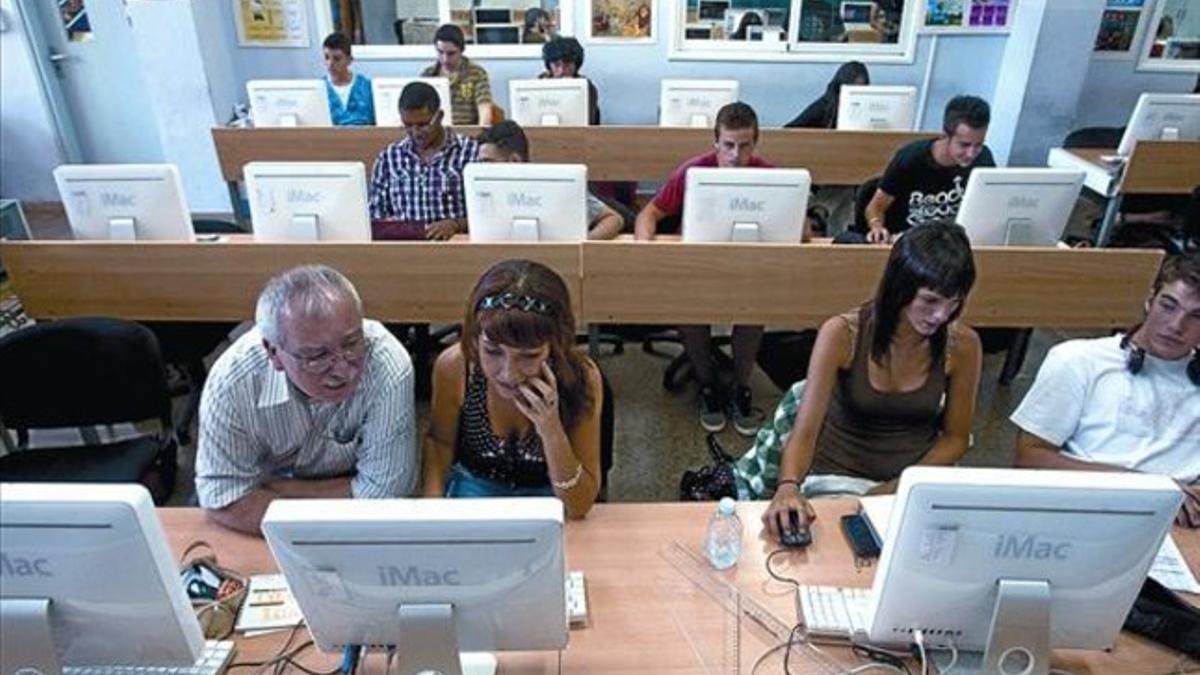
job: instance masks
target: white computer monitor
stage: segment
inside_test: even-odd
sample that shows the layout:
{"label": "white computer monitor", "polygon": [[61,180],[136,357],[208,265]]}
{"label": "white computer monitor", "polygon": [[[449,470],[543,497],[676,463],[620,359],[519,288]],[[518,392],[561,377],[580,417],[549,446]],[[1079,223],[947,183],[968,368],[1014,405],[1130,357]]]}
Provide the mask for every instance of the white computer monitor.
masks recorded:
{"label": "white computer monitor", "polygon": [[195,238],[185,195],[177,168],[169,164],[126,164],[98,165],[61,165],[52,172],[74,237],[79,240],[156,241],[190,241]]}
{"label": "white computer monitor", "polygon": [[60,673],[63,667],[96,666],[187,666],[195,663],[204,649],[204,637],[186,595],[147,489],[137,484],[102,484],[4,483],[0,485],[0,673]]}
{"label": "white computer monitor", "polygon": [[865,30],[870,28],[870,19],[875,3],[868,1],[844,0],[839,7],[841,18],[847,30]]}
{"label": "white computer monitor", "polygon": [[476,162],[467,165],[465,172],[465,191],[469,238],[474,242],[511,241],[548,241],[581,242],[587,239],[586,189],[587,171],[586,165]]}
{"label": "white computer monitor", "polygon": [[584,78],[545,78],[541,79],[519,79],[509,80],[509,100],[513,119],[522,126],[587,126],[589,122],[589,103],[588,80]]}
{"label": "white computer monitor", "polygon": [[358,162],[252,162],[244,165],[244,178],[248,195],[253,232],[256,241],[371,241],[371,232],[364,165]]}
{"label": "white computer monitor", "polygon": [[684,242],[801,242],[803,234],[812,176],[804,169],[728,168],[692,168],[687,171],[681,235]]}
{"label": "white computer monitor", "polygon": [[[984,651],[982,672],[1047,672],[1049,648],[1106,649],[1113,644],[1182,503],[1182,493],[1169,477],[1135,473],[1088,472],[940,467],[911,467],[903,472],[888,524],[868,608],[869,641],[873,644],[906,648],[914,642],[913,629],[923,630],[925,646],[974,653],[959,661],[968,673]],[[1001,670],[995,659],[1027,657],[1031,670]]]}
{"label": "white computer monitor", "polygon": [[660,126],[671,127],[713,127],[718,112],[722,106],[738,101],[739,85],[736,80],[686,80],[666,79],[661,81],[660,104]]}
{"label": "white computer monitor", "polygon": [[[458,672],[460,653],[520,650],[561,650],[569,640],[564,585],[563,506],[555,497],[485,499],[275,500],[265,514],[261,529],[320,650],[337,651],[348,645],[397,645],[402,673],[426,671]],[[488,653],[464,658],[465,672],[486,672],[496,664]]]}
{"label": "white computer monitor", "polygon": [[955,221],[964,227],[973,245],[1053,246],[1059,241],[1082,188],[1084,173],[1079,171],[1039,168],[978,168],[971,172]]}
{"label": "white computer monitor", "polygon": [[837,126],[838,130],[881,130],[904,131],[912,130],[914,126],[917,91],[915,87],[907,86],[863,85],[843,85],[840,90]]}
{"label": "white computer monitor", "polygon": [[249,80],[246,85],[252,119],[256,127],[332,126],[328,95],[325,82],[319,79],[295,79],[291,80]]}
{"label": "white computer monitor", "polygon": [[1137,142],[1141,140],[1158,140],[1173,141],[1180,140],[1195,141],[1200,140],[1200,94],[1159,94],[1145,93],[1140,96],[1118,147],[1117,153],[1127,157],[1133,152]]}
{"label": "white computer monitor", "polygon": [[400,97],[405,87],[412,82],[424,82],[435,88],[439,99],[440,109],[447,111],[446,115],[448,119],[451,102],[449,79],[444,77],[377,77],[371,80],[373,101],[376,118],[376,126],[385,126],[400,127],[402,123],[398,106]]}
{"label": "white computer monitor", "polygon": [[514,17],[512,8],[496,7],[476,7],[471,10],[472,14],[473,24],[477,27],[483,25],[510,24],[514,23]]}

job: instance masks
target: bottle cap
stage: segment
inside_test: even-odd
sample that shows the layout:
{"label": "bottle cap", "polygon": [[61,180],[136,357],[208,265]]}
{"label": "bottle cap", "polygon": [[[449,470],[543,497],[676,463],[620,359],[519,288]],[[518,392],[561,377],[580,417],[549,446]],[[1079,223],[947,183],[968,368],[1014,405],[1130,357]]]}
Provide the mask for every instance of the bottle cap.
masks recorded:
{"label": "bottle cap", "polygon": [[718,512],[722,515],[734,515],[736,511],[736,501],[730,497],[724,497],[719,501],[718,508]]}

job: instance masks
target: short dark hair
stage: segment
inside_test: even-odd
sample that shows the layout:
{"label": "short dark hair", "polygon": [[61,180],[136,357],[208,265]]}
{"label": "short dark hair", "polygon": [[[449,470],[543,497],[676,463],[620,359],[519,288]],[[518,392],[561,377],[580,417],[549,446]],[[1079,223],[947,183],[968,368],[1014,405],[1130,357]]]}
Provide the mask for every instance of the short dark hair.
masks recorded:
{"label": "short dark hair", "polygon": [[1200,251],[1167,257],[1161,265],[1152,287],[1152,295],[1156,295],[1165,286],[1181,280],[1191,287],[1193,292],[1200,293]]}
{"label": "short dark hair", "polygon": [[344,53],[348,56],[352,56],[352,42],[348,35],[340,32],[335,32],[327,35],[323,42],[323,48],[340,51]]}
{"label": "short dark hair", "polygon": [[550,64],[555,61],[561,61],[574,63],[577,71],[582,67],[584,60],[584,49],[577,39],[573,37],[554,37],[542,46],[542,57],[546,70],[550,71]]}
{"label": "short dark hair", "polygon": [[953,135],[959,124],[965,124],[972,129],[985,129],[990,123],[990,105],[980,97],[968,95],[960,95],[954,97],[947,103],[944,114],[943,129],[947,135]]}
{"label": "short dark hair", "polygon": [[928,288],[947,298],[959,298],[962,302],[947,322],[931,338],[931,364],[939,364],[944,356],[949,324],[960,314],[976,278],[976,271],[968,237],[962,227],[949,221],[937,221],[915,227],[904,233],[893,246],[873,301],[873,332],[871,338],[871,358],[878,363],[884,363],[904,308],[912,302],[921,288]]}
{"label": "short dark hair", "polygon": [[520,125],[515,120],[507,119],[485,129],[475,138],[480,145],[491,144],[505,152],[517,154],[523,162],[529,162],[529,147],[526,135]]}
{"label": "short dark hair", "polygon": [[440,110],[441,103],[436,89],[426,82],[416,81],[406,85],[402,91],[398,101],[398,110],[403,111],[426,110],[434,114]]}
{"label": "short dark hair", "polygon": [[443,24],[437,29],[434,35],[434,42],[448,42],[457,45],[460,50],[465,49],[465,37],[463,31],[459,26],[452,24]]}
{"label": "short dark hair", "polygon": [[720,128],[732,130],[752,128],[754,133],[754,140],[757,141],[759,134],[759,127],[757,115],[751,106],[740,101],[727,104],[721,108],[718,112],[714,126],[714,138],[719,139]]}

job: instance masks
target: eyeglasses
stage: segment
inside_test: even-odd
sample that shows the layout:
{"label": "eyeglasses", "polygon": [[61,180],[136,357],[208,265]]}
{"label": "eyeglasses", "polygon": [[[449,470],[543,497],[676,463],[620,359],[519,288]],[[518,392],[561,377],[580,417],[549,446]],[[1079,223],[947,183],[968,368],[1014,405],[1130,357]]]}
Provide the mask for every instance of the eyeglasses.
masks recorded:
{"label": "eyeglasses", "polygon": [[421,131],[432,127],[438,119],[437,113],[428,120],[422,123],[410,123],[402,120],[403,127],[408,132]]}
{"label": "eyeglasses", "polygon": [[365,354],[368,342],[365,336],[358,335],[348,339],[340,348],[331,351],[327,350],[317,355],[309,356],[287,352],[292,358],[296,360],[304,371],[316,375],[322,375],[332,370],[338,358],[349,364],[356,365],[360,362]]}

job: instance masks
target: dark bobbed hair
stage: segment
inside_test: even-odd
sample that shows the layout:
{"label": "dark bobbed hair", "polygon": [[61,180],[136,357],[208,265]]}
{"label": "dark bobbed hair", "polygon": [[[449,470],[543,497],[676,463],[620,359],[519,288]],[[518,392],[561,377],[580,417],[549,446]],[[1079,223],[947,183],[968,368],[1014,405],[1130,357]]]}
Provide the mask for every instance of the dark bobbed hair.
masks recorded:
{"label": "dark bobbed hair", "polygon": [[943,125],[943,130],[948,136],[953,135],[959,124],[964,124],[974,129],[985,129],[990,123],[990,105],[980,97],[968,95],[960,95],[952,98],[947,104],[944,112]]}
{"label": "dark bobbed hair", "polygon": [[582,67],[584,60],[584,49],[577,39],[573,37],[559,37],[553,38],[542,46],[542,57],[546,70],[549,71],[551,62],[560,60],[574,63],[577,71]]}
{"label": "dark bobbed hair", "polygon": [[718,111],[714,125],[714,139],[718,141],[721,128],[733,130],[738,129],[753,128],[754,139],[757,143],[759,132],[759,127],[757,115],[751,106],[739,101],[727,104]]}
{"label": "dark bobbed hair", "polygon": [[735,31],[730,37],[730,39],[737,40],[746,40],[749,26],[763,26],[764,24],[761,16],[756,12],[751,11],[743,14]]}
{"label": "dark bobbed hair", "polygon": [[333,50],[337,50],[345,53],[348,57],[352,57],[352,42],[350,37],[340,32],[334,32],[325,37],[322,44],[323,48]]}
{"label": "dark bobbed hair", "polygon": [[454,24],[443,24],[435,31],[434,38],[434,42],[448,42],[454,44],[461,50],[465,50],[465,37],[461,28]]}
{"label": "dark bobbed hair", "polygon": [[432,113],[439,112],[441,104],[440,98],[435,88],[426,82],[416,81],[408,84],[404,87],[398,100],[398,110],[405,111],[426,110]]}
{"label": "dark bobbed hair", "polygon": [[869,72],[864,64],[858,61],[849,61],[839,66],[827,86],[822,98],[825,109],[825,128],[835,128],[839,109],[840,94],[842,86],[852,84],[861,79],[864,85],[870,84]]}
{"label": "dark bobbed hair", "polygon": [[480,145],[493,144],[505,152],[517,154],[523,162],[529,162],[529,146],[527,137],[521,126],[514,120],[506,119],[490,127],[486,128],[475,138]]}
{"label": "dark bobbed hair", "polygon": [[533,7],[526,10],[524,17],[524,30],[528,31],[533,29],[541,18],[549,18],[550,16],[548,12],[538,7]]}
{"label": "dark bobbed hair", "polygon": [[871,345],[871,357],[878,364],[886,362],[891,341],[902,318],[901,313],[914,299],[921,288],[930,289],[948,298],[957,298],[962,301],[950,318],[931,338],[931,363],[936,364],[944,358],[949,326],[960,314],[976,278],[976,271],[969,240],[963,228],[949,221],[939,221],[915,227],[903,234],[893,246],[873,301],[873,331]]}
{"label": "dark bobbed hair", "polygon": [[1153,283],[1151,296],[1156,295],[1165,286],[1181,280],[1191,287],[1192,293],[1200,293],[1200,251],[1172,256],[1165,259],[1160,268]]}
{"label": "dark bobbed hair", "polygon": [[[584,357],[575,350],[575,322],[566,284],[556,272],[541,263],[522,259],[512,259],[497,262],[481,276],[469,297],[462,332],[462,349],[469,367],[479,369],[478,339],[485,334],[491,342],[520,349],[535,349],[548,344],[550,348],[549,364],[558,382],[560,418],[568,434],[595,405],[588,387]],[[516,308],[478,309],[481,299],[503,293],[526,296],[542,301],[550,308],[547,314]]]}

